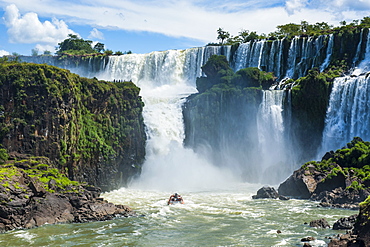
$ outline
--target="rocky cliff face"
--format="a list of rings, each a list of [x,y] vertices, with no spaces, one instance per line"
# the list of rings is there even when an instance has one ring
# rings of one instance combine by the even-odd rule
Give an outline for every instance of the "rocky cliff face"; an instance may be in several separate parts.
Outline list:
[[[14,158],[23,154],[48,157],[54,166],[67,175],[70,179],[88,183],[100,187],[104,190],[113,189],[126,184],[129,178],[140,172],[140,167],[145,156],[145,143],[146,139],[142,115],[143,104],[139,95],[139,90],[133,83],[113,83],[83,78],[64,70],[52,66],[10,62],[2,62],[0,66],[0,139],[2,145]]]

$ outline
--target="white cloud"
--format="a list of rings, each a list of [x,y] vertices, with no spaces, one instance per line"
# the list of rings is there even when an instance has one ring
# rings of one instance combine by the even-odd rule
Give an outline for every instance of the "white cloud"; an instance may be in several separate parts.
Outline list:
[[[104,36],[102,32],[95,28],[93,28],[91,32],[90,30],[90,36],[89,34],[88,38],[93,39],[104,40]]]
[[[40,54],[44,52],[45,51],[50,51],[52,54],[55,53],[55,46],[46,44],[44,45],[38,44],[35,46],[35,50],[36,48],[40,53]]]
[[[0,57],[6,56],[11,54],[10,53],[4,50],[0,50]]]
[[[285,6],[286,10],[290,15],[295,13],[296,11],[300,11],[305,7],[306,7],[308,1],[306,0],[287,0]]]
[[[54,20],[49,26],[53,27],[55,35],[45,35],[44,33],[33,35],[28,25],[22,22],[33,23],[38,21],[38,25],[34,29],[48,30],[46,22],[42,23],[37,19],[35,12],[44,17],[55,16],[72,23],[97,27],[91,31],[90,36],[99,39],[104,37],[100,35],[102,29],[118,29],[132,31],[154,32],[174,37],[184,37],[205,42],[213,42],[217,36],[216,31],[220,26],[235,36],[242,29],[264,33],[275,31],[276,26],[289,23],[300,23],[303,19],[310,23],[321,22],[327,22],[334,25],[339,25],[339,21],[346,20],[361,19],[370,13],[370,0],[272,0],[267,3],[259,0],[231,0],[219,1],[201,0],[169,0],[165,1],[153,0],[119,0],[115,1],[97,0],[84,1],[58,0],[41,1],[37,0],[1,0],[0,6],[6,3],[14,3],[22,7],[23,11],[34,11],[20,18],[18,11],[11,11],[12,16],[7,17],[9,24],[16,30],[20,30],[24,26],[21,32],[9,31],[13,40],[20,40],[24,42],[41,37],[55,37],[57,33],[62,33],[64,38],[71,32],[63,21]]]
[[[4,22],[8,29],[9,41],[12,43],[34,43],[53,44],[55,45],[59,42],[63,40],[67,37],[69,33],[75,33],[71,30],[70,30],[64,21],[53,18],[51,22],[49,21],[41,22],[39,19],[37,14],[33,12],[26,13],[25,15],[21,16],[17,7],[14,3],[5,8],[5,13],[3,18]]]

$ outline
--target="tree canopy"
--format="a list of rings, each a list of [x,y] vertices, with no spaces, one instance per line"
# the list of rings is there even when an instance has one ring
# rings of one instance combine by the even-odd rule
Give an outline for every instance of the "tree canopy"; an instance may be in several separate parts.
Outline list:
[[[68,34],[69,38],[66,39],[60,43],[58,43],[57,54],[60,55],[67,53],[69,54],[78,55],[88,54],[97,53],[95,52],[97,51],[92,48],[92,41],[88,40],[85,40],[81,38],[78,38],[78,36],[73,34]]]
[[[243,29],[235,36],[231,35],[229,32],[221,28],[217,29],[217,38],[221,42],[218,44],[208,44],[211,45],[231,45],[240,43],[244,43],[255,40],[265,39],[269,39],[273,40],[279,38],[279,39],[286,38],[291,38],[295,36],[316,36],[326,34],[330,34],[334,32],[343,32],[357,28],[370,28],[370,17],[365,17],[361,20],[353,20],[350,24],[345,21],[341,21],[339,27],[335,27],[325,22],[318,22],[314,24],[311,24],[306,21],[302,20],[299,24],[294,23],[290,23],[282,25],[278,25],[275,31],[268,34],[269,35],[262,34],[258,34],[254,31],[250,32],[251,31]]]

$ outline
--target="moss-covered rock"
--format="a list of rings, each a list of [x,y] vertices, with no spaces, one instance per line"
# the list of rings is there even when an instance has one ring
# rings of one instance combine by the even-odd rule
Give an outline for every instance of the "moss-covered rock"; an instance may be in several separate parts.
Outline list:
[[[45,224],[80,222],[108,220],[118,216],[130,216],[135,214],[129,207],[121,205],[116,205],[107,202],[99,198],[101,189],[82,183],[68,179],[66,175],[60,173],[46,157],[30,157],[24,156],[22,160],[10,160],[0,166],[0,232],[15,229],[36,227]]]
[[[296,85],[292,89],[291,105],[292,113],[292,125],[291,127],[292,135],[297,137],[296,140],[297,141],[296,146],[299,146],[298,150],[305,150],[302,154],[302,160],[307,160],[315,156],[316,153],[321,144],[323,131],[325,123],[326,112],[329,102],[331,87],[331,83],[328,82],[326,74],[321,73],[316,69],[312,69],[306,77],[302,77],[296,81]]]
[[[321,201],[323,206],[330,206],[358,208],[358,204],[366,199],[370,194],[370,167],[367,161],[370,156],[370,142],[366,142],[357,137],[344,147],[334,152],[327,153],[320,162],[312,161],[305,164],[283,183],[279,187],[279,194],[296,197]]]
[[[140,167],[145,155],[145,135],[142,114],[143,104],[139,95],[139,89],[131,82],[114,83],[84,78],[65,70],[51,66],[11,62],[2,62],[0,66],[0,139],[1,143],[11,156],[16,157],[23,154],[48,157],[54,166],[71,179],[99,186],[104,190],[113,189],[125,184],[130,177],[140,172]]]

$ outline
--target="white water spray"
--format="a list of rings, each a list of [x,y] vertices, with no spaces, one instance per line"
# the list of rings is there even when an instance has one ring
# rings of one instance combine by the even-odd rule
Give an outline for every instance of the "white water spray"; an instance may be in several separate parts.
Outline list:
[[[142,170],[141,176],[129,186],[133,188],[167,191],[189,191],[221,188],[234,181],[231,175],[226,171],[214,166],[191,150],[183,147],[184,131],[182,112],[182,105],[188,95],[196,92],[195,85],[195,78],[201,75],[201,67],[211,55],[229,52],[230,49],[219,47],[207,47],[190,49],[185,51],[175,51],[155,52],[148,54],[111,57],[106,70],[102,76],[110,80],[133,80],[141,90],[141,95],[145,105],[143,111],[144,121],[146,126],[148,139],[146,149],[147,155]]]

